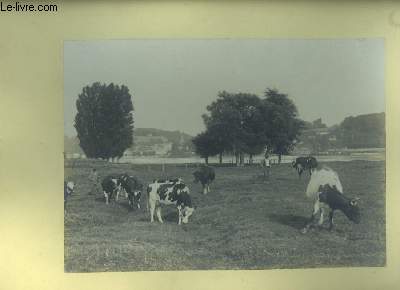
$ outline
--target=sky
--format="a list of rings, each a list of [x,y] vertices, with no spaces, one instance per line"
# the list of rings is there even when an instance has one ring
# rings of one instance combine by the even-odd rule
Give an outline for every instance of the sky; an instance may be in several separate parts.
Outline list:
[[[295,103],[302,119],[310,121],[320,118],[329,126],[340,123],[345,117],[385,111],[384,90],[384,39],[281,40],[254,40],[248,39],[202,40],[116,40],[94,41],[65,41],[64,46],[64,127],[66,136],[75,136],[74,119],[76,112],[76,101],[83,87],[96,82],[126,85],[130,90],[134,107],[135,128],[155,128],[169,130],[177,130],[193,135],[205,130],[201,115],[206,113],[206,106],[215,100],[219,91],[254,93],[262,97],[266,88],[273,88],[288,95]]]

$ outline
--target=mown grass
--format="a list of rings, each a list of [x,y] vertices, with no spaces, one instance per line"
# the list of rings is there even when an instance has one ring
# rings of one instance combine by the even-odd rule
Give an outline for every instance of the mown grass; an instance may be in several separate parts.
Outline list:
[[[216,168],[217,177],[208,195],[203,195],[199,184],[193,184],[192,173],[195,169],[182,166],[167,165],[163,174],[160,166],[144,166],[124,164],[108,164],[87,162],[73,168],[66,168],[66,175],[77,183],[76,191],[68,202],[65,220],[65,272],[161,270],[230,269],[257,269],[356,266],[384,266],[386,261],[385,248],[385,162],[352,161],[348,162],[333,162],[326,164],[338,172],[347,195],[361,197],[362,222],[354,225],[341,213],[335,213],[335,229],[330,232],[324,229],[314,229],[306,234],[300,232],[312,211],[312,202],[305,197],[308,175],[299,179],[295,171],[286,164],[273,166],[269,180],[264,180],[259,167],[226,167]],[[165,224],[149,223],[149,214],[145,211],[146,195],[142,200],[142,210],[130,211],[125,198],[106,206],[101,192],[95,196],[87,194],[89,187],[87,179],[91,166],[97,167],[100,175],[126,172],[136,176],[146,183],[155,178],[181,176],[189,186],[194,203],[197,208],[188,225],[177,226],[177,210],[173,207],[163,209]]]

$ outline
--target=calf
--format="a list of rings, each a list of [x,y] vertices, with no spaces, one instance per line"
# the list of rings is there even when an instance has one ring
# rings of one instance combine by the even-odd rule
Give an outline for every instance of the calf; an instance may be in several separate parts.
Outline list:
[[[194,210],[189,192],[189,188],[182,181],[182,179],[177,179],[176,182],[170,180],[163,182],[158,182],[158,180],[148,185],[147,190],[148,198],[148,202],[147,204],[150,209],[150,221],[154,223],[154,212],[156,211],[159,222],[163,223],[161,215],[161,205],[176,205],[178,210],[178,224],[184,223],[188,223],[189,217],[193,214]]]
[[[300,178],[301,178],[301,174],[306,170],[310,170],[309,171],[311,177],[312,171],[313,169],[317,168],[318,164],[318,163],[315,157],[310,156],[308,157],[300,157],[296,158],[296,160],[292,162],[292,167],[296,169]]]
[[[307,196],[314,199],[314,208],[310,220],[302,231],[304,234],[311,227],[318,212],[320,216],[318,224],[322,226],[324,218],[324,209],[323,205],[326,205],[329,209],[329,230],[332,230],[333,226],[333,215],[335,210],[341,210],[348,218],[348,219],[356,223],[360,223],[360,210],[357,204],[358,198],[350,199],[343,195],[343,189],[337,174],[332,170],[326,168],[314,172],[308,185],[306,193]]]
[[[202,166],[197,170],[193,173],[194,179],[194,183],[198,183],[199,181],[202,185],[203,189],[203,194],[206,194],[210,192],[210,184],[214,181],[215,177],[215,171],[212,167],[204,165],[205,166]]]
[[[127,175],[128,174],[124,174],[118,178],[121,185],[121,189],[123,189],[124,190],[130,206],[133,210],[135,203],[137,207],[139,210],[140,208],[141,195],[142,193],[143,185],[136,177]],[[118,201],[119,190],[117,193],[117,199]]]

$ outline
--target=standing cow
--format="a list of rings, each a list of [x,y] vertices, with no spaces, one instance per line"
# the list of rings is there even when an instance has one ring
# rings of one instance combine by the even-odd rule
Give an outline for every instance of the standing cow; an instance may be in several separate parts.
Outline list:
[[[292,167],[296,169],[300,178],[301,178],[301,174],[306,170],[310,170],[309,171],[311,177],[312,171],[312,170],[317,168],[318,164],[318,163],[315,157],[309,156],[307,157],[300,157],[296,158],[296,160],[292,162]]]
[[[179,178],[174,181],[168,180],[163,182],[159,182],[159,180],[156,180],[152,183],[148,185],[147,191],[148,197],[148,201],[147,205],[150,210],[150,221],[153,222],[154,220],[154,213],[156,210],[157,217],[160,223],[164,223],[161,216],[161,205],[176,205],[178,210],[178,223],[180,226],[182,222],[186,224],[189,220],[189,217],[193,214],[194,210],[189,192],[189,189],[185,183]]]
[[[128,174],[124,174],[119,177],[118,182],[119,182],[121,186],[121,190],[124,190],[130,206],[133,209],[136,203],[137,208],[140,209],[140,204],[143,186],[143,185],[137,178],[133,176],[129,176]],[[117,191],[116,200],[117,200],[120,193],[120,190]]]
[[[109,202],[111,199],[114,193],[116,193],[118,196],[120,189],[121,191],[121,181],[119,177],[117,176],[109,175],[105,177],[104,177],[101,183],[101,184],[103,191],[104,196],[106,201],[106,204],[109,204]]]
[[[318,224],[322,226],[324,219],[324,205],[329,208],[329,230],[332,230],[333,226],[333,216],[335,210],[341,210],[347,217],[347,218],[356,223],[360,223],[360,210],[357,204],[358,197],[351,199],[343,195],[343,189],[337,173],[327,167],[314,172],[307,187],[306,195],[314,200],[314,206],[311,218],[302,231],[305,234],[313,224],[315,218],[318,213],[320,215]]]
[[[193,173],[194,179],[194,183],[198,183],[199,181],[202,185],[203,189],[203,194],[206,194],[210,192],[210,184],[214,181],[215,177],[215,171],[212,167],[204,165],[205,166],[202,166],[197,170]]]

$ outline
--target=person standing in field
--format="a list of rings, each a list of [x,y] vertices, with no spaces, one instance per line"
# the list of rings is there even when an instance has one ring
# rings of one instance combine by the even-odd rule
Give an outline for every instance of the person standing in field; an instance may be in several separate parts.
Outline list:
[[[96,194],[96,192],[98,188],[99,181],[99,177],[96,169],[94,168],[93,168],[89,176],[90,188],[90,190],[88,194],[91,195]]]
[[[268,151],[269,150],[266,150],[264,156],[263,164],[264,172],[264,179],[266,176],[266,174],[268,179],[270,175],[271,163],[270,155]]]

